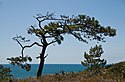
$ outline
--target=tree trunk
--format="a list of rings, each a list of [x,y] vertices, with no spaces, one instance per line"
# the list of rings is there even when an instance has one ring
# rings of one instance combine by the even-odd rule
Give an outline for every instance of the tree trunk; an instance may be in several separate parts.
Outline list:
[[[40,54],[40,62],[37,74],[37,78],[41,77],[44,65],[44,56],[47,46],[45,46],[47,45],[43,46],[42,51]]]

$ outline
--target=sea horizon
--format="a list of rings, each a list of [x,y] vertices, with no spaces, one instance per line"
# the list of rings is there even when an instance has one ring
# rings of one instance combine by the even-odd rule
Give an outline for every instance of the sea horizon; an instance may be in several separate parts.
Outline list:
[[[44,64],[44,66],[42,74],[45,75],[59,73],[62,71],[67,72],[77,72],[85,70],[86,66],[85,68],[82,64]],[[12,71],[11,75],[12,73],[13,77],[14,78],[19,78],[20,79],[30,77],[35,77],[38,69],[39,64],[31,64],[31,70],[27,72],[27,71],[16,65],[14,66],[10,64],[1,64],[6,67],[10,67],[10,68]]]

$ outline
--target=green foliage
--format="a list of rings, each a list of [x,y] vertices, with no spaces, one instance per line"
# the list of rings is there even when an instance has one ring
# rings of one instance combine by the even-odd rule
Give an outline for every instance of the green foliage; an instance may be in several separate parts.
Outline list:
[[[114,29],[109,26],[105,27],[100,25],[98,20],[96,20],[93,16],[92,18],[88,16],[84,15],[80,15],[76,16],[73,15],[72,17],[61,15],[60,14],[60,18],[54,18],[53,15],[49,16],[50,17],[39,15],[38,14],[36,18],[39,22],[43,22],[45,20],[50,20],[53,22],[49,22],[46,26],[45,24],[42,28],[39,23],[39,27],[41,28],[36,28],[33,26],[31,26],[28,30],[28,34],[34,34],[39,37],[43,39],[43,35],[46,39],[49,38],[54,39],[52,40],[56,42],[60,45],[64,38],[62,35],[65,34],[70,34],[72,35],[80,41],[88,43],[87,39],[101,41],[105,41],[105,36],[109,36],[111,37],[116,35],[116,29]]]
[[[24,70],[29,71],[31,69],[31,65],[27,63],[28,61],[31,62],[32,60],[32,58],[27,56],[25,57],[24,57],[18,56],[20,57],[17,57],[13,58],[15,57],[8,58],[6,59],[10,61],[10,64],[15,65],[17,65],[24,69]]]
[[[97,46],[96,44],[96,46],[92,48],[91,46],[91,48],[89,52],[90,53],[86,53],[85,51],[84,56],[85,59],[86,60],[82,61],[81,62],[83,66],[87,66],[87,68],[89,71],[93,71],[97,69],[98,70],[100,68],[104,67],[106,63],[106,60],[100,58],[101,56],[104,52],[101,45]]]
[[[10,80],[12,78],[11,69],[3,66],[4,65],[0,65],[0,80]]]

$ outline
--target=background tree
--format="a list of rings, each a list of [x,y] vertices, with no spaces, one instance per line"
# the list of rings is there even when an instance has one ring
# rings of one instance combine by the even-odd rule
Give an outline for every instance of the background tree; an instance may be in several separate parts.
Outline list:
[[[84,52],[84,56],[85,60],[80,62],[82,63],[82,65],[87,67],[88,72],[89,71],[93,71],[95,70],[99,71],[99,69],[104,67],[106,64],[106,60],[100,58],[101,56],[104,52],[101,45],[98,46],[97,44],[96,46],[92,48],[91,46],[91,50],[90,48],[89,53]]]
[[[42,70],[43,70],[44,62],[44,61],[47,56],[47,54],[45,57],[45,52],[48,46],[54,43],[56,43],[60,45],[61,43],[64,39],[64,35],[66,34],[71,35],[77,39],[78,40],[82,42],[88,43],[89,39],[90,41],[92,40],[103,41],[104,43],[105,39],[105,36],[107,36],[111,37],[116,35],[116,30],[110,27],[111,26],[105,27],[101,26],[98,21],[93,16],[92,18],[88,16],[84,15],[80,15],[76,16],[72,15],[71,17],[67,16],[61,15],[57,18],[55,18],[54,13],[48,13],[48,11],[46,15],[37,14],[37,15],[33,17],[38,21],[38,26],[36,27],[31,25],[27,30],[28,34],[34,35],[39,38],[40,41],[39,42],[41,43],[35,42],[30,45],[26,46],[22,45],[22,42],[27,42],[30,40],[27,40],[24,38],[20,36],[17,36],[12,39],[16,40],[21,47],[22,48],[21,53],[20,61],[16,60],[16,62],[13,61],[15,61],[14,56],[12,61],[12,58],[8,58],[9,61],[10,59],[10,63],[22,62],[24,63],[23,60],[24,56],[25,57],[23,52],[25,48],[29,48],[35,45],[41,47],[41,51],[38,58],[40,59],[40,62],[37,74],[37,77],[41,76]],[[42,24],[44,21],[48,21],[46,25],[42,25]],[[31,66],[26,66],[29,67]]]

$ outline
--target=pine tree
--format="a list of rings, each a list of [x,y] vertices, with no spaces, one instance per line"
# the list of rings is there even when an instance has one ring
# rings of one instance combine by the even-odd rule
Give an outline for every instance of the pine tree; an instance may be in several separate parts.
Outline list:
[[[92,71],[96,70],[97,68],[97,70],[105,66],[106,64],[106,60],[100,58],[101,56],[104,52],[101,45],[98,46],[97,44],[96,46],[92,48],[91,46],[91,50],[90,48],[89,53],[84,52],[84,56],[85,60],[80,62],[82,63],[82,65],[87,67],[87,70]]]
[[[49,56],[45,54],[45,53],[49,45],[54,44],[56,43],[60,45],[64,40],[65,37],[63,36],[67,35],[71,35],[77,39],[77,40],[82,42],[87,43],[90,41],[94,41],[93,40],[105,42],[105,37],[112,37],[116,35],[116,29],[114,29],[109,26],[105,27],[100,24],[98,20],[97,21],[94,17],[90,17],[85,15],[80,15],[76,16],[72,15],[71,17],[69,16],[60,15],[59,17],[55,17],[54,13],[48,13],[48,11],[46,15],[37,14],[37,15],[33,17],[37,20],[38,24],[39,25],[35,26],[31,25],[27,30],[27,33],[31,35],[35,35],[36,38],[37,36],[39,41],[36,41],[28,45],[29,43],[26,45],[23,44],[23,42],[28,42],[31,40],[26,40],[25,37],[20,36],[16,36],[12,38],[20,45],[21,49],[21,56],[17,57],[8,58],[9,61],[10,59],[10,63],[12,63],[16,64],[20,66],[28,71],[30,70],[30,65],[26,63],[33,60],[28,56],[25,57],[24,51],[26,48],[30,48],[34,46],[35,45],[39,46],[41,49],[41,50],[37,59],[39,58],[40,60],[37,75],[37,77],[40,77],[42,75],[42,71],[44,66],[44,61],[47,56]],[[46,20],[47,24],[43,25],[43,21],[44,23]],[[25,67],[24,65],[25,63]]]

